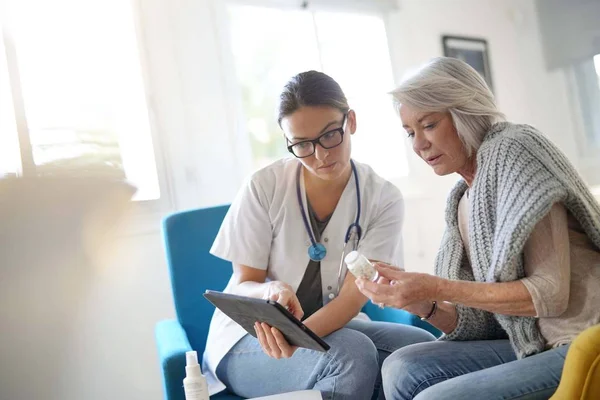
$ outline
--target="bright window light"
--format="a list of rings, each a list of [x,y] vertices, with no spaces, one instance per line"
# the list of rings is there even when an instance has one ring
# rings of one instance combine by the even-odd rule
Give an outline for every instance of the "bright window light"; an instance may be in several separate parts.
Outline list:
[[[394,83],[384,22],[381,17],[348,13],[330,12],[315,13],[315,18],[323,63],[323,71],[329,74],[337,80],[345,92],[351,107],[357,111],[357,131],[353,138],[353,157],[370,165],[382,176],[389,179],[407,175],[408,170],[405,147],[406,138],[399,119],[393,108],[391,98],[387,93],[394,88]],[[360,27],[360,29],[347,29],[350,27]]]
[[[276,106],[280,92],[288,79],[300,72],[312,69],[323,71],[333,77],[342,87],[352,108],[357,112],[358,129],[353,138],[353,158],[370,165],[382,176],[389,179],[406,175],[408,171],[403,137],[399,119],[395,113],[388,93],[394,86],[384,21],[382,17],[340,12],[320,12],[237,5],[233,4],[228,7],[232,50],[244,108],[247,130],[250,137],[255,166],[259,168],[289,154],[281,130],[276,123]]]
[[[276,121],[276,108],[280,91],[289,78],[301,71],[316,69],[320,69],[319,53],[311,14],[304,11],[281,10],[248,6],[230,6],[229,11],[231,33],[231,43],[246,121],[246,129],[249,135],[255,167],[260,168],[275,160],[288,155],[283,134]]]
[[[128,180],[138,188],[136,200],[152,200],[160,197],[154,153],[151,136],[132,7],[129,0],[20,0],[11,2],[11,33],[14,38],[22,93],[36,171],[40,176],[66,173],[84,176],[89,175]]]
[[[17,136],[16,122],[14,116],[14,108],[11,93],[6,60],[6,53],[2,36],[2,31],[0,28],[0,178],[7,175],[17,173],[20,162],[20,157]]]
[[[596,73],[598,77],[598,84],[600,89],[600,54],[597,55],[593,57]]]

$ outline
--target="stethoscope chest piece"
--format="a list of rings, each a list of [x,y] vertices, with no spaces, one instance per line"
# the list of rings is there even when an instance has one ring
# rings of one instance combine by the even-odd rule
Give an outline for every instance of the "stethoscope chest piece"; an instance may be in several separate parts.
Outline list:
[[[316,261],[317,262],[322,261],[325,257],[327,253],[327,251],[324,245],[320,243],[314,243],[309,247],[308,251],[309,257],[312,261]]]

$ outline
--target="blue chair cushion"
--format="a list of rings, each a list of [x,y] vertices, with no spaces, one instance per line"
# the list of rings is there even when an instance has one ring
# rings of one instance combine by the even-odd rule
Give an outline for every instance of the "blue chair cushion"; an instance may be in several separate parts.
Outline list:
[[[204,352],[210,321],[214,312],[214,306],[202,296],[207,289],[220,291],[224,289],[232,273],[231,263],[213,256],[209,251],[225,216],[229,206],[215,207],[181,212],[168,216],[163,223],[163,228],[165,245],[177,318],[186,333],[191,346],[200,356]]]

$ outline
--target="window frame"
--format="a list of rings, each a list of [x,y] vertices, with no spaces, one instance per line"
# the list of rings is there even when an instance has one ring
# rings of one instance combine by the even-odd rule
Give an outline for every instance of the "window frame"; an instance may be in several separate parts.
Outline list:
[[[150,138],[154,155],[154,163],[156,168],[159,191],[159,199],[131,201],[134,205],[133,216],[134,220],[142,221],[150,215],[155,223],[157,216],[172,208],[173,202],[173,194],[168,183],[166,171],[166,160],[161,143],[161,132],[156,113],[156,109],[152,94],[152,83],[148,61],[148,48],[143,32],[142,9],[142,0],[129,0],[133,17],[131,21],[134,31],[143,88],[143,96],[147,113]],[[10,17],[7,10],[7,19],[0,22],[0,39],[4,42],[9,84],[9,90],[13,103],[20,157],[20,165],[16,166],[18,177],[36,176],[36,170],[29,132],[16,51],[15,42],[11,34]]]
[[[578,65],[573,65],[564,69],[569,96],[569,102],[571,106],[570,112],[573,117],[573,137],[575,138],[578,155],[578,167],[582,175],[591,186],[600,186],[600,178],[597,173],[600,168],[600,139],[596,144],[590,137],[586,130],[589,125],[595,123],[592,121],[587,121],[586,114],[596,106],[600,106],[600,104],[591,104],[587,95],[580,87],[582,81],[586,80],[587,78]],[[591,85],[598,83],[591,80],[584,85]],[[600,124],[594,127],[599,130],[598,135],[600,135]],[[600,99],[600,89],[598,99]]]

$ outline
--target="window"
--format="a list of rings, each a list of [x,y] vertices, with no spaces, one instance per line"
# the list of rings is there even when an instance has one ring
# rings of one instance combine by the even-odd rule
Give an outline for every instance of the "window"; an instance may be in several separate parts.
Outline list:
[[[0,105],[2,114],[0,140],[2,145],[0,167],[0,172],[42,176],[47,175],[95,176],[127,180],[138,188],[135,200],[154,200],[160,197],[157,173],[145,95],[133,12],[130,2],[121,0],[57,0],[53,1],[11,0],[8,4],[8,18],[4,29],[2,54],[7,56],[0,59]]]
[[[0,40],[0,178],[9,175],[16,175],[20,161],[19,149],[17,135],[16,121],[14,117],[14,107],[11,94],[9,80],[7,64],[5,55],[6,53],[4,45],[4,41]]]
[[[333,77],[342,87],[352,108],[357,112],[358,129],[353,138],[353,158],[369,164],[380,174],[388,179],[406,175],[408,171],[405,146],[399,119],[395,114],[388,92],[393,88],[394,84],[384,21],[381,16],[346,12],[313,11],[230,4],[227,8],[230,41],[235,69],[240,89],[246,130],[250,137],[250,143],[255,168],[259,168],[281,157],[289,156],[282,133],[276,122],[276,108],[279,94],[287,80],[297,73],[312,69],[323,71]]]
[[[581,144],[584,155],[591,153],[597,157],[600,152],[600,55],[596,55],[593,59],[577,64],[573,68],[574,72],[576,97],[584,132],[584,138]]]
[[[600,55],[596,55],[592,60],[579,66],[578,81],[583,108],[583,116],[586,134],[587,138],[594,148],[600,150]]]
[[[595,119],[594,128],[589,129],[588,135],[594,142],[596,146],[600,149],[600,54],[594,57],[594,67],[596,75],[597,86],[598,90],[596,90],[596,96],[595,109],[592,109],[591,112]]]
[[[573,65],[566,69],[571,95],[572,109],[575,127],[575,134],[579,156],[577,162],[578,170],[589,185],[600,188],[600,176],[597,172],[600,168],[600,54],[585,61]]]
[[[600,53],[593,58],[596,72],[598,79],[598,86],[600,90]]]

